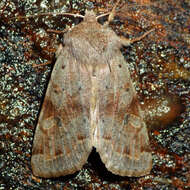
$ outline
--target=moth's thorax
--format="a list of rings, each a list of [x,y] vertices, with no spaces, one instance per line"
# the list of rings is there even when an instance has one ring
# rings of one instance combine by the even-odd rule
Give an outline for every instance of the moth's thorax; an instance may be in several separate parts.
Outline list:
[[[65,41],[64,39],[65,46],[70,47],[70,50],[73,55],[81,63],[88,64],[100,64],[100,62],[104,63],[108,62],[106,60],[110,58],[121,46],[119,38],[109,27],[99,24],[96,20],[95,14],[91,12],[87,12],[84,21],[83,21],[72,29],[72,30],[65,35]]]
[[[92,11],[90,11],[86,10],[84,20],[86,22],[96,22],[97,18],[96,20],[96,14]]]

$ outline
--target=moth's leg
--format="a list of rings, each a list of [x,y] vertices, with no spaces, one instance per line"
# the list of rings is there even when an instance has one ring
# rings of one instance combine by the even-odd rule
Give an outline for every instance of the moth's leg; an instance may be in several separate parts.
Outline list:
[[[47,29],[47,32],[51,33],[60,34],[65,33],[69,30],[68,29],[62,30],[64,31],[50,29]]]
[[[97,20],[102,17],[109,15],[108,20],[108,21],[104,23],[104,26],[108,26],[110,22],[114,19],[115,15],[115,10],[118,5],[120,1],[121,0],[117,0],[117,1],[113,8],[111,12],[109,13],[102,14],[96,17]]]
[[[139,41],[145,37],[150,33],[155,30],[154,28],[144,33],[143,35],[133,39],[127,39],[124,37],[120,37],[120,42],[123,44],[121,45],[127,46],[137,41]]]
[[[64,31],[50,29],[47,29],[47,32],[52,33],[58,34],[62,34],[63,32],[63,34],[69,31],[71,29],[67,28],[63,30]]]
[[[110,14],[109,13],[108,22],[105,24],[108,24],[113,21],[113,20],[115,16],[115,10],[118,5],[120,1],[121,0],[117,0],[117,1],[112,10]]]
[[[33,64],[33,66],[34,68],[39,67],[44,67],[44,66],[52,64],[51,60],[50,62],[49,60],[48,62],[40,64]],[[57,57],[60,55],[63,48],[62,44],[60,44],[55,54],[56,54],[56,58]]]

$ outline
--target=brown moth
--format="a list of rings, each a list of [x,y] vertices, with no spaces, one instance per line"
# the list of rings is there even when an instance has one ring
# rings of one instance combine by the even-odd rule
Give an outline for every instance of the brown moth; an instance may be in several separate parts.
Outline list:
[[[34,175],[47,178],[68,175],[80,170],[85,163],[93,147],[95,147],[107,169],[113,173],[122,176],[142,176],[148,174],[152,167],[152,158],[146,125],[143,120],[143,115],[137,97],[136,92],[131,80],[127,64],[123,56],[120,51],[121,47],[141,39],[151,31],[148,32],[139,38],[132,40],[119,37],[107,26],[114,16],[114,8],[106,24],[102,25],[98,23],[96,15],[91,11],[86,11],[83,21],[66,34],[64,38],[64,46],[61,45],[57,51],[57,60],[53,69],[39,118],[34,138],[31,163]]]

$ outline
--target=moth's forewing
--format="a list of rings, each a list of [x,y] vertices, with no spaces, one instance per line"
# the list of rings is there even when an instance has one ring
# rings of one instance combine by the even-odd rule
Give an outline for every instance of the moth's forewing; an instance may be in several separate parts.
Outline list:
[[[89,114],[90,106],[89,100],[90,100],[91,87],[90,80],[87,80],[89,75],[86,74],[86,72],[81,70],[80,65],[72,54],[71,49],[67,46],[59,50],[59,54],[52,73],[48,86],[45,97],[40,114],[34,138],[31,163],[32,163],[32,168],[34,175],[42,177],[56,177],[71,174],[81,169],[88,157],[92,147],[90,140],[90,118]]]
[[[111,57],[109,63],[111,68],[111,72],[107,72],[106,74],[98,76],[99,84],[99,117],[97,127],[96,146],[102,160],[105,164],[108,170],[115,174],[123,176],[140,176],[145,175],[149,173],[152,167],[152,157],[150,148],[149,143],[148,133],[146,127],[146,125],[143,120],[143,116],[137,98],[135,90],[133,86],[127,66],[121,53],[116,51],[112,58]]]

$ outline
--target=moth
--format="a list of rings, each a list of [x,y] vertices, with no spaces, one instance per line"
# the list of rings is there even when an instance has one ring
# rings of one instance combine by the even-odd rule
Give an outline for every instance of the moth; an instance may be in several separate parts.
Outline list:
[[[131,40],[117,36],[108,26],[109,22],[113,19],[115,12],[115,6],[108,17],[108,22],[103,25],[99,24],[96,16],[93,11],[86,11],[83,21],[64,35],[64,45],[60,45],[56,53],[57,59],[53,69],[44,100],[39,117],[34,138],[31,162],[32,170],[34,175],[46,178],[68,175],[80,170],[85,163],[93,147],[95,147],[107,169],[114,174],[122,176],[142,176],[148,174],[152,167],[152,158],[147,129],[135,90],[130,75],[127,64],[120,50],[120,48],[141,39],[152,31],[149,31],[139,38]]]

